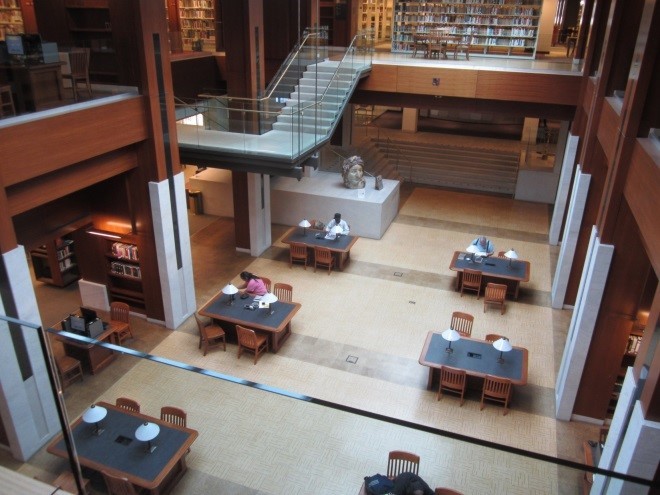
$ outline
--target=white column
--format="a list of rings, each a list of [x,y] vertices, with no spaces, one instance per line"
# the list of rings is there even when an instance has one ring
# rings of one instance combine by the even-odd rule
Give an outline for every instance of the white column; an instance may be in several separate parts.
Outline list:
[[[8,323],[0,319],[0,414],[7,433],[11,453],[15,459],[26,461],[40,449],[59,429],[58,416],[38,335],[37,330]],[[38,325],[42,325],[24,248],[20,246],[2,255],[4,265],[17,315],[11,315],[23,321]],[[0,299],[0,310],[5,316],[8,301]]]
[[[272,245],[271,226],[270,185],[270,176],[261,174],[252,173],[248,173],[248,191],[250,239],[250,255],[257,257]]]
[[[179,173],[174,176],[175,209],[178,223],[178,230],[174,230],[174,222],[169,182],[165,180],[159,183],[149,182],[149,188],[157,256],[166,327],[172,329],[176,328],[195,312],[196,306],[193,269],[186,202],[185,183],[184,173]],[[178,266],[176,251],[177,240],[180,249],[181,267]]]
[[[549,232],[549,244],[554,245],[558,245],[563,219],[565,214],[571,180],[573,173],[579,140],[579,136],[573,136],[569,134],[563,156],[560,175]]]
[[[587,174],[582,174],[579,166],[575,176],[574,184],[561,246],[554,279],[551,290],[551,304],[553,308],[558,309],[563,308],[564,300],[569,278],[586,203],[589,185],[591,176]]]
[[[565,347],[558,375],[555,393],[556,397],[556,415],[557,419],[569,421],[572,417],[574,404],[589,349],[605,286],[615,246],[600,243],[596,229],[593,227],[574,311],[570,323]],[[586,421],[590,418],[579,418]]]

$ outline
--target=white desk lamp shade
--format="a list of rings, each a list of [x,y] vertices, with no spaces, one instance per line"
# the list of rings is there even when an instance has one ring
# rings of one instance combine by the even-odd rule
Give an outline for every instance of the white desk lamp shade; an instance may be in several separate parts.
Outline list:
[[[508,339],[504,338],[500,338],[493,343],[493,347],[499,351],[504,352],[508,352],[512,350],[512,347]]]
[[[83,421],[86,423],[90,423],[92,424],[97,423],[103,419],[104,419],[107,414],[106,408],[97,405],[93,405],[88,409],[86,410],[82,417]]]
[[[512,249],[503,254],[505,257],[509,259],[518,259],[518,256],[514,249]]]
[[[460,339],[461,338],[459,333],[453,329],[450,328],[442,332],[442,337],[446,340],[450,342],[456,341]]]
[[[160,429],[156,423],[145,422],[136,429],[135,436],[137,440],[141,441],[148,442],[152,440],[158,436]]]
[[[223,287],[222,292],[223,294],[232,295],[238,293],[238,289],[232,284],[230,283]]]
[[[303,219],[298,225],[298,226],[303,228],[307,228],[311,226],[311,224],[307,219]]]
[[[260,300],[261,301],[266,303],[271,304],[278,301],[278,297],[273,294],[274,293],[268,292],[262,296]]]

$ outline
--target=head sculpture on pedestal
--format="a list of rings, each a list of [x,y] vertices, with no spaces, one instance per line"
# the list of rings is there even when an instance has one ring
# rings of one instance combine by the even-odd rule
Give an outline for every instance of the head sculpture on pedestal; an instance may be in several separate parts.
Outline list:
[[[342,165],[342,176],[344,185],[350,189],[360,189],[365,187],[364,170],[363,166],[364,164],[362,160],[359,156],[352,156],[352,157],[345,159]]]

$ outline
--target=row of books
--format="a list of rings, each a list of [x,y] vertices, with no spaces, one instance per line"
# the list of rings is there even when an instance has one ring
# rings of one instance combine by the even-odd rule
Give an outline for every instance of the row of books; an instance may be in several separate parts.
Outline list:
[[[131,265],[119,262],[111,262],[111,269],[113,273],[125,276],[134,278],[139,279],[141,278],[141,272],[138,266]]]
[[[72,241],[68,241],[57,249],[57,256],[58,260],[62,260],[65,258],[69,257],[73,252],[71,248],[72,244]]]
[[[639,350],[641,344],[642,336],[630,335],[628,339],[628,343],[626,349],[626,353],[629,354],[637,354]]]
[[[138,253],[138,249],[136,245],[123,243],[119,242],[115,242],[112,246],[112,254],[119,258],[124,258],[137,261],[139,260]]]
[[[59,262],[59,267],[62,272],[73,266],[74,266],[74,264],[71,258],[67,258],[60,261]]]

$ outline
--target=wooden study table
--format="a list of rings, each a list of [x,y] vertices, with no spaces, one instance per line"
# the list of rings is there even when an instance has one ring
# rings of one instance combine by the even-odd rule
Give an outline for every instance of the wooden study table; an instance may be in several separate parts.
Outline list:
[[[359,238],[358,236],[348,235],[341,235],[333,240],[325,239],[326,232],[307,228],[304,233],[302,227],[291,227],[285,234],[281,241],[286,244],[294,242],[305,244],[309,250],[313,251],[315,247],[321,247],[329,249],[336,258],[336,264],[339,270],[343,270],[345,264],[350,258],[350,251],[352,247]]]
[[[514,346],[511,351],[503,353],[503,363],[497,362],[501,352],[493,347],[492,343],[477,339],[463,337],[457,341],[451,343],[452,353],[445,352],[449,342],[444,339],[440,333],[429,332],[425,342],[418,361],[421,365],[430,367],[427,387],[430,391],[439,383],[440,366],[445,366],[465,370],[467,375],[483,378],[487,375],[510,379],[513,385],[523,385],[527,384],[528,366],[528,349]]]
[[[266,333],[269,339],[269,346],[273,353],[278,351],[291,333],[289,323],[301,307],[301,303],[279,301],[270,304],[270,308],[261,308],[250,310],[245,308],[254,302],[254,297],[242,299],[236,295],[233,304],[228,305],[229,295],[219,292],[197,312],[201,315],[208,317],[221,323],[231,324],[230,328],[226,325],[222,325],[227,332],[228,339],[237,341],[235,330],[236,324]]]
[[[474,256],[468,253],[456,251],[451,260],[449,267],[452,270],[457,272],[456,285],[456,290],[460,290],[463,270],[468,269],[476,270],[482,272],[482,280],[484,285],[490,281],[507,285],[507,291],[514,299],[518,298],[520,282],[528,282],[530,278],[530,262],[522,260],[511,260],[492,256],[483,258],[481,262],[471,261],[465,258]]]
[[[109,403],[99,402],[98,405],[107,409],[107,415],[101,422],[102,433],[98,436],[93,433],[95,425],[84,423],[81,416],[71,425],[71,429],[80,465],[98,472],[105,471],[113,475],[126,478],[137,487],[148,490],[152,495],[160,495],[168,493],[183,475],[187,469],[185,456],[198,435],[196,430],[168,423],[157,418],[119,408]],[[135,438],[136,429],[146,421],[158,424],[160,432],[151,444],[157,447],[150,453],[146,451],[145,444]],[[47,452],[68,459],[68,453],[61,433],[47,447]]]
[[[1,66],[6,72],[8,81],[12,83],[12,87],[16,93],[16,107],[17,113],[24,113],[30,111],[37,111],[60,106],[64,98],[64,92],[62,80],[62,70],[63,61],[50,63],[35,63],[20,65],[11,64]]]

